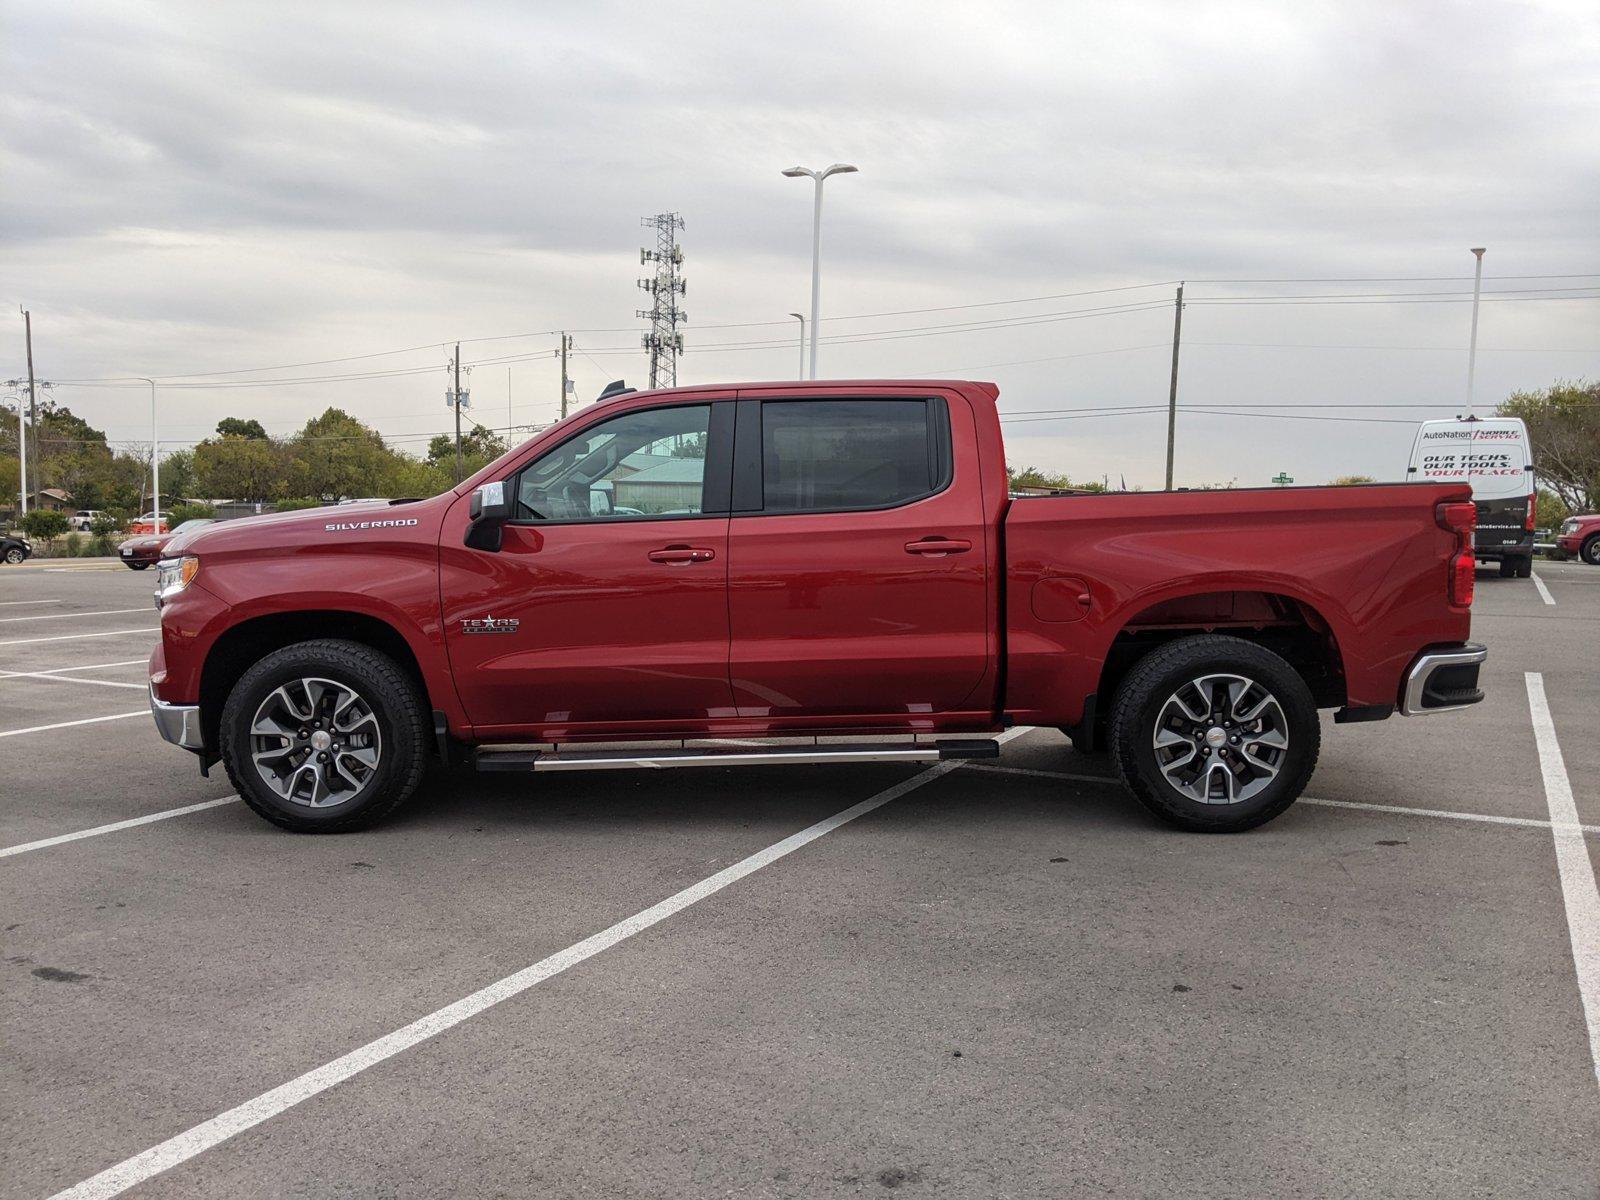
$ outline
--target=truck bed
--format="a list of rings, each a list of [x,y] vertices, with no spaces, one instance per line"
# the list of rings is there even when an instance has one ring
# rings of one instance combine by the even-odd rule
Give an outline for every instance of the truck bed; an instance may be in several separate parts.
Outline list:
[[[1075,726],[1104,704],[1119,661],[1114,645],[1158,639],[1165,627],[1299,631],[1292,636],[1327,638],[1337,653],[1337,677],[1324,682],[1319,702],[1361,711],[1395,705],[1403,673],[1421,644],[1468,638],[1470,614],[1447,603],[1447,574],[1457,539],[1434,520],[1440,503],[1471,500],[1464,484],[1405,484],[1020,497],[1011,501],[1004,516],[1006,673],[1004,709],[1018,723]]]

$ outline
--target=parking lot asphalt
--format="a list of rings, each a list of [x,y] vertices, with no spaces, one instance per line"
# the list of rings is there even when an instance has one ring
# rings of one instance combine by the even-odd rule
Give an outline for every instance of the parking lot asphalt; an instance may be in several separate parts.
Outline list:
[[[998,762],[926,771],[894,765],[477,777],[436,771],[400,818],[372,831],[316,839],[277,832],[236,802],[161,816],[231,795],[226,779],[157,739],[145,708],[143,663],[155,638],[149,571],[0,567],[0,1028],[0,1197],[46,1197],[134,1158],[124,1182],[139,1196],[862,1196],[1595,1196],[1600,1178],[1600,1088],[1581,982],[1600,971],[1585,933],[1581,869],[1600,858],[1599,569],[1540,563],[1538,583],[1479,573],[1473,635],[1490,646],[1485,703],[1460,714],[1325,728],[1322,760],[1303,800],[1273,824],[1238,838],[1185,835],[1156,825],[1114,784],[1104,757],[1077,755],[1055,731],[1030,731],[1007,743]],[[1543,703],[1584,833],[1551,829],[1551,739],[1540,747]],[[780,856],[766,849],[886,791],[893,797]],[[364,1047],[441,1011],[428,1036]],[[448,1007],[507,979],[491,1004]]]

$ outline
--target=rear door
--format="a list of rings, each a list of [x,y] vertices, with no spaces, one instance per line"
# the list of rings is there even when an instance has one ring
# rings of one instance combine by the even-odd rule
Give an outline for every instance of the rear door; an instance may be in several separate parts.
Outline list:
[[[959,400],[966,425],[952,435],[952,402],[940,395],[874,395],[809,399],[741,395],[738,412],[729,552],[730,677],[740,716],[783,718],[933,714],[960,710],[985,677],[988,659],[986,537],[970,414]]]
[[[1464,421],[1425,421],[1418,433],[1409,478],[1431,482],[1466,482],[1472,487],[1478,522],[1473,541],[1479,550],[1494,551],[1519,547],[1529,539],[1528,524],[1530,499],[1534,491],[1534,478],[1525,426],[1517,419],[1487,419]]]

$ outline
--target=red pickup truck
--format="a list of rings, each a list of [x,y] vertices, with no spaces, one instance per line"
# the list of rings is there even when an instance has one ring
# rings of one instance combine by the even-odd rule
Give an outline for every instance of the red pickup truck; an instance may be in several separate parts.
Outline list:
[[[233,520],[175,540],[160,568],[161,641],[150,662],[151,705],[162,736],[199,754],[203,771],[220,758],[240,795],[265,819],[291,830],[331,833],[381,819],[414,792],[430,757],[504,771],[802,762],[914,761],[994,755],[994,734],[1016,725],[1060,727],[1080,752],[1110,751],[1126,786],[1161,819],[1200,832],[1246,830],[1283,812],[1301,792],[1319,754],[1319,707],[1346,723],[1476,704],[1483,647],[1469,643],[1475,506],[1462,483],[1009,497],[994,384],[885,381],[724,386],[605,395],[439,497]]]

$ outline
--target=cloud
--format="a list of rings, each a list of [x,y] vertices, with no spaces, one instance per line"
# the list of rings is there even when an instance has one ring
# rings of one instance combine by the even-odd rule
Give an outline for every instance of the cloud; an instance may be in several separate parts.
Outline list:
[[[669,208],[683,212],[690,284],[685,381],[792,375],[786,316],[808,298],[810,188],[777,174],[793,162],[856,161],[862,173],[828,184],[824,310],[836,314],[923,308],[1169,280],[1468,274],[1467,246],[1488,244],[1490,275],[1599,272],[1600,18],[1583,4],[1389,5],[697,4],[664,12],[630,4],[83,4],[7,10],[8,91],[0,131],[7,169],[0,216],[14,296],[34,310],[40,363],[59,378],[187,372],[306,361],[478,335],[569,328],[581,333],[580,388],[642,373],[636,330],[639,217]],[[1463,394],[1465,313],[1460,305],[1205,308],[1186,314],[1185,400],[1456,402]],[[1165,401],[1166,353],[1065,356],[1169,339],[1171,310],[828,347],[825,372],[870,376],[991,362],[1008,407]],[[1195,417],[1185,423],[1184,462],[1197,481],[1289,471],[1301,478],[1389,471],[1403,428]],[[219,404],[283,430],[333,401],[395,433],[444,428],[439,378],[420,376],[170,397],[174,433],[202,436]],[[1485,306],[1482,395],[1600,368],[1594,317],[1595,302]],[[1160,423],[1130,416],[1015,432],[1017,452],[1040,465],[1157,481]],[[115,392],[62,389],[59,396],[120,437],[139,431]],[[551,367],[520,363],[523,421],[554,411]],[[928,317],[828,323],[827,334],[937,323]],[[1054,312],[1066,301],[957,313],[955,318]],[[1194,284],[1191,297],[1250,295],[1264,285]],[[1312,344],[1446,347],[1442,350],[1301,350]],[[15,363],[21,338],[5,328],[0,353]],[[773,341],[772,347],[709,350],[731,340]],[[776,321],[746,332],[711,325]],[[430,364],[435,349],[393,361]],[[1201,341],[1282,344],[1204,348]],[[506,347],[549,349],[552,337]]]

